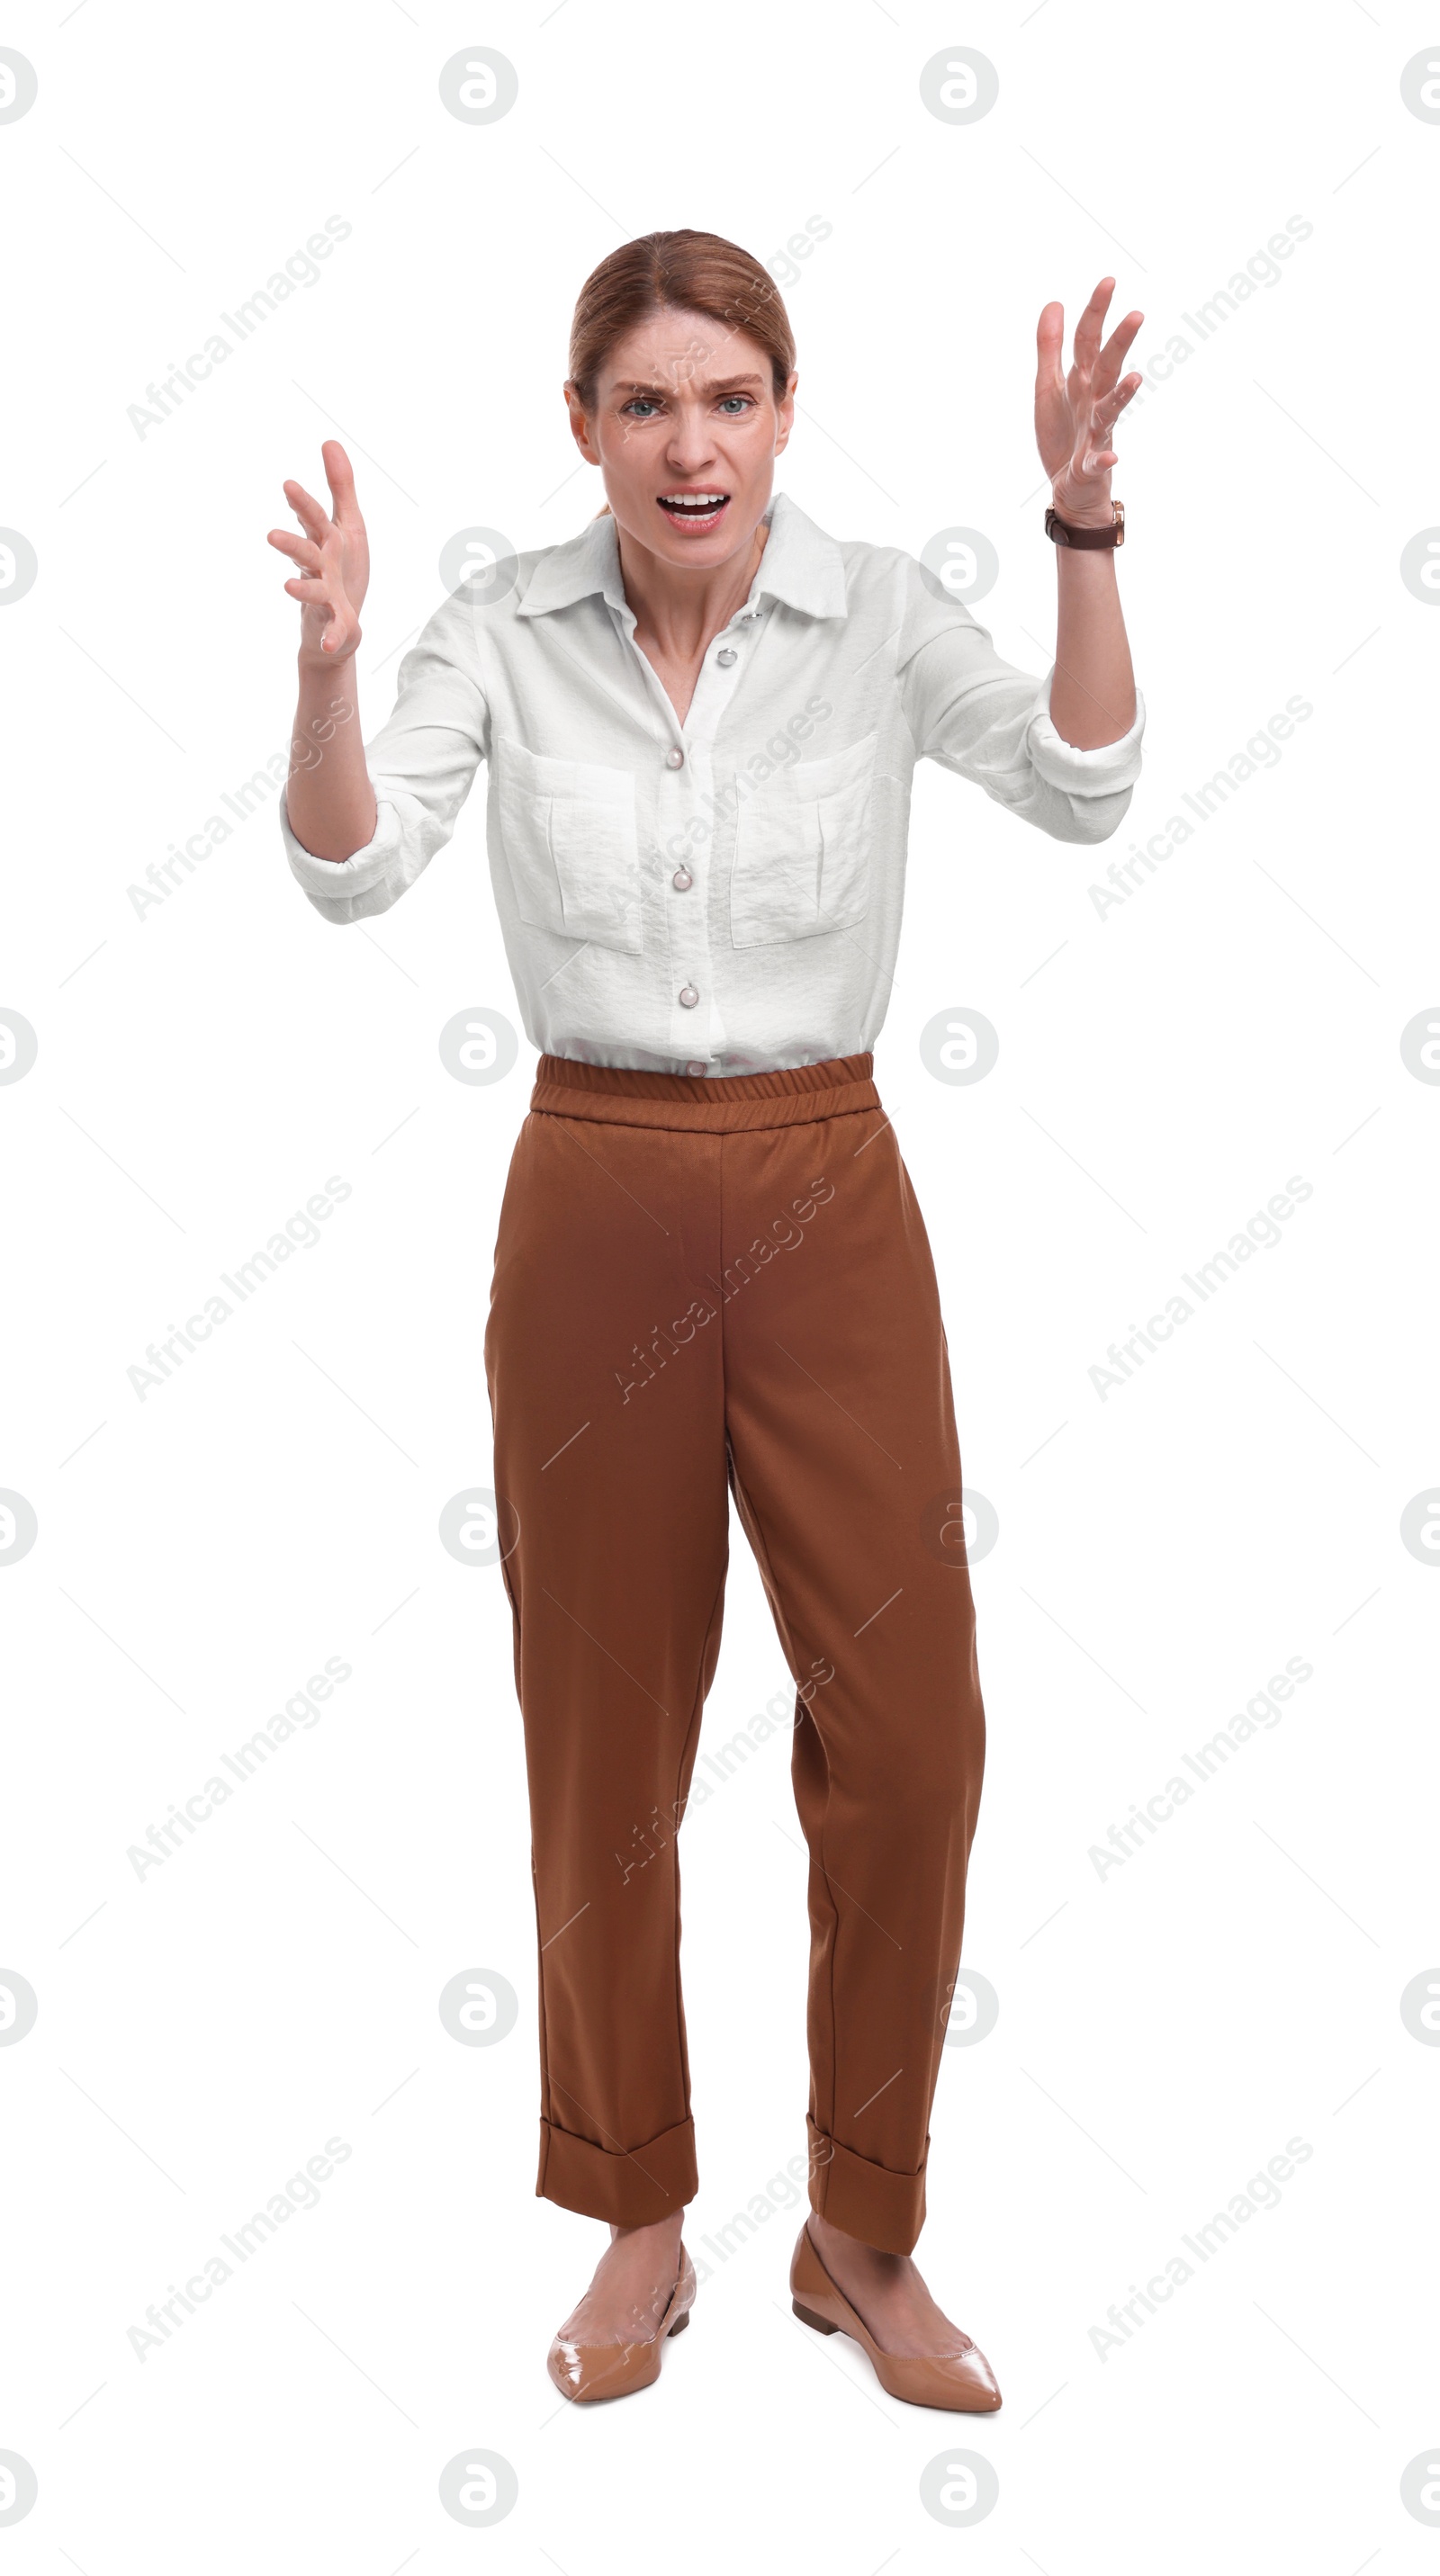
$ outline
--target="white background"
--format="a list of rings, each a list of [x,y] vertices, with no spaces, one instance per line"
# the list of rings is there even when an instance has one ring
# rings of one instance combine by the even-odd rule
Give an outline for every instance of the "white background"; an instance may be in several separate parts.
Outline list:
[[[1437,31],[1411,7],[753,6],[708,13],[262,1],[241,13],[89,3],[9,13],[39,97],[0,137],[10,372],[0,519],[35,547],[39,577],[0,617],[7,725],[5,1005],[38,1031],[35,1069],[4,1092],[8,1408],[0,1475],[39,1515],[37,1544],[2,1574],[10,1660],[2,1963],[37,1991],[36,2027],[1,2055],[9,2165],[1,2444],[33,2465],[39,2501],[0,2541],[13,2569],[630,2569],[641,2563],[984,2570],[1432,2569],[1440,2543],[1401,2503],[1401,2472],[1439,2436],[1433,2243],[1436,2053],[1402,2026],[1401,1990],[1436,1963],[1433,1570],[1401,1545],[1400,1514],[1434,1474],[1434,1090],[1404,1067],[1399,1038],[1440,984],[1428,784],[1438,620],[1399,578],[1401,547],[1436,519],[1430,290],[1439,129],[1406,109],[1400,72]],[[800,418],[778,479],[827,530],[915,550],[953,524],[989,534],[1001,576],[979,613],[1007,657],[1039,673],[1051,658],[1054,577],[1030,418],[1035,316],[1114,270],[1146,364],[1179,332],[1193,351],[1123,427],[1124,592],[1149,719],[1145,774],[1120,835],[1097,852],[1049,844],[942,772],[919,776],[900,976],[876,1062],[940,1268],[967,1479],[999,1512],[999,1542],[974,1569],[991,1740],[965,1952],[1000,1995],[996,2030],[942,2065],[921,2262],[1004,2386],[998,2418],[953,2421],[889,2401],[855,2347],[794,2325],[786,2286],[803,2118],[804,1868],[780,1733],[686,1825],[685,1958],[701,2167],[693,2250],[775,2183],[772,2216],[718,2263],[656,2390],[616,2408],[565,2408],[542,2366],[602,2232],[536,2198],[535,1961],[521,1741],[501,1580],[442,1551],[439,1511],[489,1464],[481,1345],[499,1193],[534,1059],[489,1089],[451,1079],[436,1037],[467,1006],[516,1013],[483,868],[482,797],[400,908],[341,936],[305,904],[264,811],[141,916],[127,891],[289,739],[296,615],[264,535],[332,432],[350,439],[376,563],[359,671],[366,731],[389,710],[400,648],[439,601],[441,546],[477,522],[533,547],[573,535],[602,497],[571,449],[559,392],[573,297],[595,260],[652,226],[712,226],[772,263],[812,215],[833,227],[785,291],[800,346]],[[310,1728],[142,1882],[126,1853],[333,1656],[353,1671]],[[270,1282],[142,1403],[126,1371],[334,1174],[352,1194]],[[333,214],[351,237],[171,418],[139,437],[126,411]],[[334,2136],[352,2151],[306,2210],[142,2361],[127,2332]],[[1102,1880],[1088,1852],[1295,1656],[1314,1675],[1179,1815]],[[1314,1194],[1178,1334],[1101,1401],[1088,1371],[1296,1174]],[[1295,696],[1314,713],[1175,855],[1102,916],[1088,891]],[[1296,2137],[1313,2149],[1278,2198],[1103,2358],[1090,2333]],[[729,1740],[786,1678],[740,1533],[704,1750]],[[981,1010],[1001,1034],[996,1070],[972,1089],[927,1074],[918,1032],[946,1008]],[[440,1988],[471,1967],[508,1979],[521,2012],[502,2044],[459,2047],[438,2019]],[[515,64],[518,104],[486,128],[446,113],[440,66],[477,41]],[[921,67],[957,40],[994,62],[999,103],[970,127],[926,111]],[[513,2464],[519,2503],[479,2532],[441,2508],[440,2471],[470,2445]],[[925,2510],[920,2473],[959,2447],[994,2465],[995,2510],[958,2535]],[[1204,341],[1184,323],[1294,216],[1313,231]]]

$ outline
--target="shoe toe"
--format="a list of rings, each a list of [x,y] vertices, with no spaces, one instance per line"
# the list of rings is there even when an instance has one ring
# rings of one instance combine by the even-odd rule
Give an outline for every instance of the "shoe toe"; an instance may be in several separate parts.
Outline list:
[[[959,2386],[964,2392],[968,2411],[989,2412],[998,2410],[1002,2402],[1001,2392],[988,2360],[979,2347],[972,2344],[953,2364]]]
[[[652,2341],[590,2346],[565,2341],[556,2336],[546,2361],[550,2376],[563,2395],[571,2400],[586,2402],[630,2393],[658,2375],[658,2349]]]
[[[605,2344],[585,2344],[557,2332],[547,2354],[547,2372],[563,2396],[572,2401],[589,2402],[630,2394],[650,2384],[659,2375],[661,2345],[687,2325],[697,2283],[693,2265],[682,2243],[680,2267],[675,2290],[656,2333],[638,2340]]]
[[[959,2354],[931,2356],[894,2356],[871,2348],[871,2358],[882,2385],[892,2395],[909,2404],[946,2411],[980,2414],[997,2411],[1001,2403],[1000,2390],[983,2355],[973,2346]]]
[[[585,2348],[556,2334],[549,2349],[546,2366],[551,2379],[565,2397],[574,2398],[582,2392],[587,2376],[586,2365],[591,2356]]]

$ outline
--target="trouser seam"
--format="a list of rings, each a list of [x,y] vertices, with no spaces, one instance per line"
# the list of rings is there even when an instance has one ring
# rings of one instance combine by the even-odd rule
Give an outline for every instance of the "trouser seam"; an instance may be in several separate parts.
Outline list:
[[[703,1714],[705,1671],[716,1616],[722,1603],[728,1572],[728,1534],[725,1558],[700,1645],[700,1657],[692,1715],[677,1766],[675,1795],[672,1805],[676,1829],[672,1843],[676,2028],[676,2038],[686,2116],[691,2116],[688,2051],[684,2034],[680,1963],[680,1877],[678,1836],[682,1820],[680,1788],[691,1743],[695,1741]]]
[[[727,1453],[737,1497],[742,1499],[750,1521],[747,1531],[766,1576],[770,1600],[780,1608],[782,1643],[790,1662],[792,1678],[796,1686],[796,1725],[802,1717],[814,1726],[813,1716],[800,1697],[796,1655],[780,1585],[771,1561],[761,1518],[739,1473],[727,1430]],[[824,1830],[830,1804],[830,1765],[823,1738],[816,1726],[816,1737],[826,1770],[826,1798],[818,1865],[832,1911],[833,1924],[829,1962],[829,2109],[824,2131],[833,2145],[838,2054],[835,1991],[835,1964],[840,1916],[824,1853]]]
[[[748,1520],[747,1531],[766,1578],[769,1599],[778,1612],[782,1646],[786,1652],[796,1690],[796,1726],[800,1721],[798,1662],[782,1592],[771,1558],[761,1518],[742,1480],[729,1435],[726,1351],[722,1302],[722,1389],[727,1398],[725,1431],[728,1466],[737,1497],[743,1501]],[[833,2139],[838,2055],[835,1986],[835,1964],[840,1917],[824,1854],[824,1826],[830,1804],[830,1765],[817,1727],[817,1740],[826,1769],[825,1815],[822,1819],[818,1865],[832,1913],[828,1982],[829,2048],[829,2102],[827,2130]],[[723,1143],[720,1158],[721,1237],[719,1249],[721,1280],[724,1276],[724,1154]],[[814,1723],[807,1708],[804,1715]]]

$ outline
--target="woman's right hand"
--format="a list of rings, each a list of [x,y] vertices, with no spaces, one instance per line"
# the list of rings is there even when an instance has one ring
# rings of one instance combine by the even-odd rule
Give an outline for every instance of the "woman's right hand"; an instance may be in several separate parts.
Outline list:
[[[343,445],[332,439],[322,444],[322,457],[333,503],[333,517],[298,482],[287,480],[282,487],[304,535],[272,528],[267,541],[296,565],[296,572],[283,587],[302,607],[300,656],[301,668],[328,669],[353,656],[361,639],[359,616],[369,583],[368,540],[356,497],[353,473]]]

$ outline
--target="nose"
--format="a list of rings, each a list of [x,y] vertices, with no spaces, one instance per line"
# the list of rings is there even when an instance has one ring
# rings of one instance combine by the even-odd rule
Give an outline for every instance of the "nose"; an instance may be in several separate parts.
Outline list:
[[[713,458],[714,446],[708,422],[701,404],[685,402],[677,408],[667,449],[667,466],[681,476],[693,476]]]

